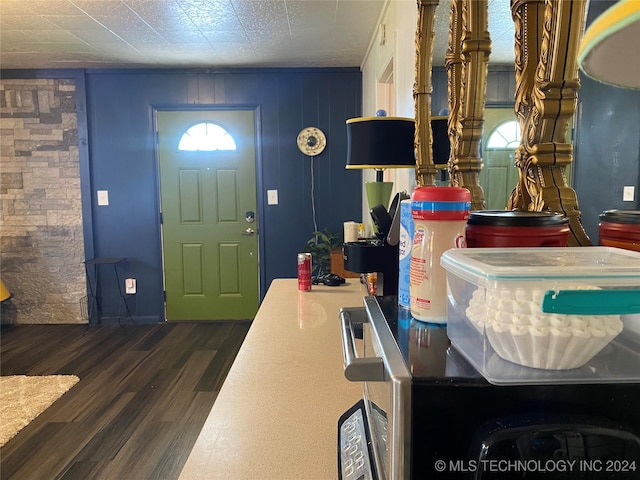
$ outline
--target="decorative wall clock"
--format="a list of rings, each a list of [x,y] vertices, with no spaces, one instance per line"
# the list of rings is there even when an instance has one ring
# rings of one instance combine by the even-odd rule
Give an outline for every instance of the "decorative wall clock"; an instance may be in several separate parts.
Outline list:
[[[299,134],[297,138],[297,145],[301,152],[309,156],[315,156],[320,154],[326,147],[326,136],[318,127],[305,127]]]

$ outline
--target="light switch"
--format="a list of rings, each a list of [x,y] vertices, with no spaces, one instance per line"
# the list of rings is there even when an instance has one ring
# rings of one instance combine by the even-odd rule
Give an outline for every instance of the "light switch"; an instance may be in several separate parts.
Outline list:
[[[97,193],[97,198],[98,206],[108,206],[109,204],[108,191],[106,190],[98,190]]]
[[[627,201],[631,202],[634,201],[635,187],[633,186],[624,186],[623,189],[623,201]]]
[[[267,201],[268,205],[277,205],[278,203],[278,190],[273,189],[275,190],[267,190]]]
[[[132,278],[129,278],[125,279],[125,293],[128,294],[135,294],[136,292],[136,279]]]

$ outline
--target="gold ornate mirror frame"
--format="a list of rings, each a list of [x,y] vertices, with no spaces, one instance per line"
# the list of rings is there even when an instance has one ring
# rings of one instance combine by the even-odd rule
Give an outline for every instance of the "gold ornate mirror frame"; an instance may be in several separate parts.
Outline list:
[[[416,162],[416,181],[418,186],[434,185],[437,171],[432,155],[431,105],[432,85],[432,64],[435,12],[440,0],[418,0],[418,17],[416,35],[416,52],[415,81],[413,94],[414,100],[416,125],[415,136]]]
[[[449,45],[446,55],[446,69],[448,78],[449,116],[449,134],[451,145],[451,153],[448,167],[451,185],[468,188],[471,193],[471,210],[480,210],[485,208],[484,193],[479,183],[479,173],[482,168],[481,143],[483,130],[488,62],[491,49],[491,42],[488,30],[488,6],[486,0],[451,0],[449,38]]]
[[[566,142],[567,129],[574,113],[580,84],[578,75],[577,52],[584,29],[587,0],[511,0],[511,11],[515,26],[515,73],[516,77],[515,112],[522,131],[522,139],[515,156],[515,165],[519,170],[519,180],[506,204],[508,210],[563,212],[569,219],[571,232],[568,246],[592,245],[581,223],[576,193],[566,182],[565,169],[573,160],[573,145]],[[479,182],[479,173],[482,168],[480,145],[483,130],[488,62],[491,46],[488,24],[487,0],[451,0],[449,40],[446,62],[448,80],[450,155],[448,166],[451,184],[468,188],[472,194],[472,210],[485,209],[484,194]],[[416,180],[418,185],[435,185],[436,168],[431,153],[432,136],[430,124],[432,87],[431,80],[435,11],[439,0],[418,0],[418,24],[416,36],[416,79],[414,90],[416,121]]]
[[[563,213],[569,218],[571,231],[568,246],[592,245],[581,223],[576,193],[566,182],[565,169],[573,161],[573,144],[566,143],[567,129],[575,111],[580,83],[578,74],[577,53],[584,30],[586,15],[586,0],[511,0],[512,17],[515,23],[516,81],[515,110],[522,132],[522,141],[516,152],[515,164],[519,169],[519,181],[508,202],[507,209],[535,211],[549,210]],[[531,48],[540,44],[540,49]]]

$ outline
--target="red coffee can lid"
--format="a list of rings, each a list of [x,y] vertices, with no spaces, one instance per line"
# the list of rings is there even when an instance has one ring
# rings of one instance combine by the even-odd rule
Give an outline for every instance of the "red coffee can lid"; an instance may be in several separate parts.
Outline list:
[[[417,187],[412,194],[412,200],[417,201],[446,202],[471,202],[471,195],[468,189],[459,187],[435,186],[427,186],[425,187]]]
[[[555,227],[569,224],[569,220],[564,214],[548,211],[539,212],[519,211],[494,210],[478,210],[470,213],[468,221],[469,225],[495,226],[512,227]]]
[[[606,222],[614,223],[635,224],[640,224],[640,210],[618,210],[614,209],[605,211],[599,216],[601,221]]]

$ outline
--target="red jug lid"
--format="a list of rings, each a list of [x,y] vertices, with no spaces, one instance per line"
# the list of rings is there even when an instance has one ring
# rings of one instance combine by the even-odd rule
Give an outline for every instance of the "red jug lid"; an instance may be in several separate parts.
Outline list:
[[[428,186],[424,187],[417,187],[412,194],[412,201],[445,202],[471,202],[471,195],[468,189],[459,187],[439,186]]]

